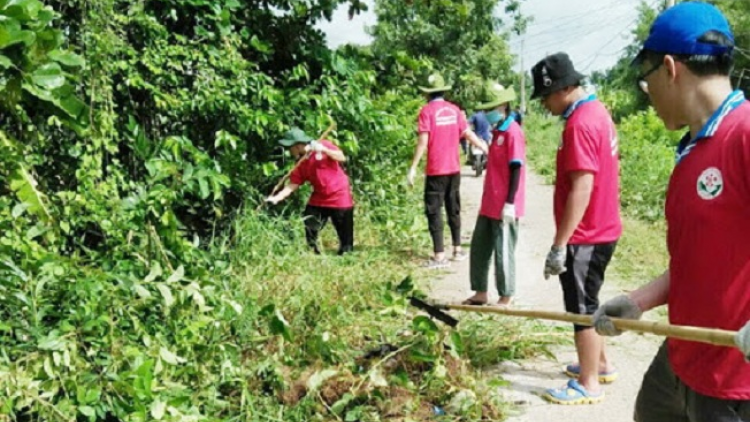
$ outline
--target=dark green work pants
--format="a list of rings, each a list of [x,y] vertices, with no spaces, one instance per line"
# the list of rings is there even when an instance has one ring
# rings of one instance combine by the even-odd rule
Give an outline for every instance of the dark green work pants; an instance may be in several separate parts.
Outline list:
[[[481,292],[487,292],[490,261],[494,255],[496,268],[495,280],[499,295],[509,297],[515,294],[515,252],[518,235],[518,220],[504,226],[502,220],[496,220],[480,215],[477,219],[471,242],[470,257],[470,278],[472,291]]]

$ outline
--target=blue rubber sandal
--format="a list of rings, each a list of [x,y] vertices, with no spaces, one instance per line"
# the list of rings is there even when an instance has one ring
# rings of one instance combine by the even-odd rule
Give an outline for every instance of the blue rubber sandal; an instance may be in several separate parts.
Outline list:
[[[599,382],[601,383],[608,384],[614,382],[618,378],[619,374],[617,370],[613,369],[612,371],[599,371]],[[563,372],[568,376],[575,379],[578,379],[580,375],[580,364],[570,364],[565,367]]]
[[[572,379],[568,381],[567,385],[560,388],[552,389],[548,389],[542,397],[555,404],[570,405],[595,404],[603,401],[605,395],[603,391],[595,395],[591,394],[581,385],[576,380]]]

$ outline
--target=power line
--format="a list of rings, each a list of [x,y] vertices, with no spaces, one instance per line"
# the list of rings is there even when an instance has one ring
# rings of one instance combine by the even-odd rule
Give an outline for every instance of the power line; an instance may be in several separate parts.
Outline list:
[[[577,38],[584,36],[589,36],[610,28],[610,25],[614,24],[622,19],[622,16],[617,16],[612,18],[611,18],[604,22],[598,22],[593,25],[581,27],[571,33],[565,34],[565,37],[557,37],[555,40],[538,45],[527,51],[527,54],[533,54],[543,50],[547,50],[550,48],[558,48]]]
[[[597,58],[604,56],[618,54],[624,51],[627,47],[622,48],[617,52],[613,54],[602,54],[601,51],[611,44],[617,39],[621,37],[624,32],[629,29],[640,20],[640,16],[637,16],[605,44],[597,50],[593,57],[588,63],[580,72],[584,72],[588,70],[593,64]],[[649,7],[654,7],[661,0],[653,0]]]
[[[543,23],[551,22],[553,21],[557,23],[566,22],[571,22],[588,15],[611,8],[614,4],[622,4],[621,0],[612,0],[606,5],[596,9],[592,10],[587,10],[583,12],[579,13],[572,14],[560,16],[539,21],[533,21],[528,25],[529,27],[536,26]]]
[[[578,15],[575,18],[565,22],[560,22],[556,25],[534,32],[525,33],[511,41],[509,44],[519,43],[522,39],[527,41],[531,38],[542,36],[557,32],[560,30],[575,24],[575,30],[581,29],[579,19],[586,16],[590,16],[598,11],[609,9],[609,7],[600,9],[596,9],[595,11],[587,11],[586,13]],[[624,13],[616,17],[618,20],[623,17],[629,15],[630,11],[629,9]],[[593,27],[598,26],[599,22],[588,24]],[[612,3],[621,3],[616,1]]]
[[[563,39],[557,38],[553,42],[545,43],[525,52],[525,55],[534,54],[540,51],[563,46],[574,39],[583,36],[590,36],[602,30],[611,28],[611,25],[621,20],[622,16],[617,16],[613,19],[611,18],[603,22],[598,22],[594,25],[598,28],[592,31],[590,26],[582,26],[571,34],[567,34]],[[627,48],[627,46],[622,48],[615,52],[609,53],[603,53],[604,50],[620,37],[628,30],[633,28],[635,24],[639,21],[640,14],[633,19],[613,37],[600,47],[584,63],[586,63],[582,70],[585,71],[591,68],[598,58],[606,56],[612,56],[622,54]],[[653,9],[661,0],[653,0],[646,4]]]
[[[584,72],[590,68],[596,60],[597,58],[601,57],[600,53],[608,46],[617,39],[621,37],[624,32],[632,27],[632,25],[638,22],[639,18],[638,16],[630,22],[620,31],[605,44],[597,50],[594,56],[586,67],[581,70],[581,72]],[[621,49],[620,51],[625,50]]]

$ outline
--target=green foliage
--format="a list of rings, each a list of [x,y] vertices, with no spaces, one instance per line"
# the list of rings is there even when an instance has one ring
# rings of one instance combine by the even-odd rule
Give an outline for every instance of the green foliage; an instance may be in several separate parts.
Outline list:
[[[375,418],[396,387],[407,390],[412,404],[401,413],[416,414],[428,405],[448,403],[457,389],[474,388],[470,377],[448,367],[466,355],[461,337],[405,312],[408,282],[395,289],[389,283],[408,271],[410,256],[426,248],[425,223],[417,194],[404,186],[404,173],[414,145],[414,121],[422,101],[407,81],[433,62],[400,50],[392,62],[365,49],[328,50],[314,23],[346,4],[354,14],[366,8],[362,1],[163,0],[142,3],[120,0],[20,0],[0,4],[0,279],[0,420],[176,421],[259,420],[273,414],[290,421]],[[335,260],[305,252],[302,221],[282,218],[299,213],[303,194],[269,212],[249,212],[293,163],[275,142],[287,127],[298,124],[313,136],[328,125],[328,114],[338,123],[331,137],[344,150],[357,204],[358,247],[365,252]],[[330,403],[312,395],[289,405],[284,397],[296,374],[320,367],[315,383],[324,393],[331,370],[348,374],[356,382]],[[508,71],[510,60],[504,41],[492,34],[489,44],[474,36],[463,57],[489,75]],[[370,366],[363,373],[354,362],[372,343],[392,343],[404,352],[402,371]],[[494,417],[477,400],[464,408],[467,420]],[[331,233],[325,232],[323,245],[331,247]],[[483,37],[498,28],[484,27]]]
[[[601,97],[605,99],[616,122],[620,121],[631,114],[647,108],[648,104],[648,99],[638,86],[637,81],[640,70],[630,64],[639,52],[648,35],[650,27],[660,10],[654,8],[646,2],[642,2],[638,9],[639,14],[636,26],[631,32],[634,38],[634,42],[627,46],[623,55],[611,69],[601,72],[595,72],[591,77],[592,82],[598,87]],[[664,6],[660,3],[659,8]]]
[[[382,68],[395,71],[407,65],[410,71],[406,82],[413,84],[434,70],[441,72],[449,83],[454,86],[449,96],[464,108],[471,109],[477,101],[484,80],[495,80],[508,85],[512,77],[513,58],[507,44],[507,36],[499,33],[503,28],[503,23],[493,12],[499,9],[505,0],[426,1],[422,0],[408,1],[378,0],[376,4],[377,24],[372,27],[371,33],[375,38],[372,48],[373,54],[380,60]],[[517,1],[507,3],[507,13],[518,22],[522,17],[518,15]],[[419,58],[425,62],[407,62],[404,58]]]
[[[620,146],[621,170],[621,201],[623,209],[632,216],[650,221],[663,220],[666,189],[674,164],[676,145],[683,134],[679,132],[669,132],[651,107],[645,111],[634,114],[624,119],[618,127]]]

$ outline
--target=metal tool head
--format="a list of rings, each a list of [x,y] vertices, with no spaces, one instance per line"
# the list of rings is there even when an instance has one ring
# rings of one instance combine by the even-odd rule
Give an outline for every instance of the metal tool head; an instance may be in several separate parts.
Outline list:
[[[441,309],[448,309],[444,306],[438,305],[432,305],[417,298],[413,296],[410,299],[410,303],[411,305],[424,311],[432,317],[444,323],[453,328],[455,328],[459,322],[459,321],[448,314]]]

